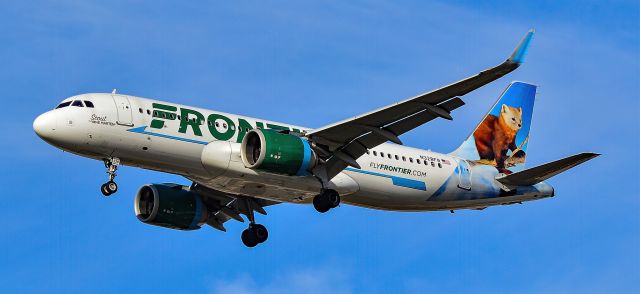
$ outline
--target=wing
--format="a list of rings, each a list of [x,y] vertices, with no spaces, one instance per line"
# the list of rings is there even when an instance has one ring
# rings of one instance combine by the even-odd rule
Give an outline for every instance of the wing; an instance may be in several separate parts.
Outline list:
[[[203,196],[203,200],[210,214],[207,224],[214,228],[223,231],[227,231],[223,224],[227,221],[233,219],[243,223],[244,221],[240,214],[244,214],[249,218],[255,212],[265,215],[267,214],[263,207],[281,203],[242,195],[233,195],[209,188],[195,182],[191,189]]]
[[[373,148],[387,141],[402,144],[398,136],[438,117],[451,120],[450,112],[465,104],[458,96],[462,96],[507,74],[519,67],[522,61],[535,31],[530,30],[509,58],[499,65],[483,71],[475,75],[449,85],[361,115],[314,130],[306,134],[307,138],[316,144],[318,152],[325,157],[325,163],[318,166],[314,169],[314,174],[329,180],[348,166],[360,168],[355,160],[363,155],[367,149]]]

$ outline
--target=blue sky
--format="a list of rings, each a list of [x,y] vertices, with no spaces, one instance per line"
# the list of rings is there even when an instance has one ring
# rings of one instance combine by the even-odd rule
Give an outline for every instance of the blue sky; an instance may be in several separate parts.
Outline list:
[[[141,1],[11,1],[0,8],[0,80],[5,111],[0,126],[2,133],[0,160],[4,163],[0,209],[0,293],[109,293],[132,292],[178,293],[387,292],[518,292],[522,293],[601,292],[639,292],[640,271],[639,118],[640,112],[640,8],[637,1],[484,1],[324,1],[320,4],[280,1],[211,2]],[[152,182],[189,183],[177,176],[125,167],[119,171],[120,192],[107,200],[98,191],[106,176],[101,163],[59,151],[38,139],[30,127],[33,119],[65,97],[86,92],[107,92],[116,87],[120,92],[312,127],[325,125],[455,81],[504,60],[530,27],[538,29],[524,66],[512,74],[464,97],[468,105],[454,112],[454,121],[437,120],[403,136],[404,144],[448,152],[460,145],[511,79],[540,84],[533,117],[527,165],[538,164],[583,151],[601,152],[604,156],[552,179],[557,198],[470,212],[395,213],[345,206],[320,216],[311,206],[281,205],[269,208],[269,215],[258,219],[270,229],[270,241],[252,250],[242,246],[239,236],[245,224],[229,222],[227,234],[208,228],[189,233],[140,224],[133,214],[133,195],[140,185]]]

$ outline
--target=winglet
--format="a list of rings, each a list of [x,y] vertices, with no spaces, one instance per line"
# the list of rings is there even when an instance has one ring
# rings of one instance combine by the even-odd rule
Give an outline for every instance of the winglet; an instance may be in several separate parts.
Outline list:
[[[509,61],[518,64],[522,63],[523,61],[531,41],[535,32],[535,30],[534,29],[530,29],[525,36],[521,42],[512,54],[508,60]]]

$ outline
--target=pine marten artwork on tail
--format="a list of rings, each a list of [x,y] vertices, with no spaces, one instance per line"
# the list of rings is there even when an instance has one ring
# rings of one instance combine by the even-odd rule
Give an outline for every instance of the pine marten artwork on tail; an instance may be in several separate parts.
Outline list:
[[[536,86],[528,83],[513,81],[491,108],[489,112],[476,127],[471,134],[452,154],[471,163],[473,168],[484,169],[491,167],[495,168],[498,173],[509,174],[524,170],[534,103],[536,92]]]
[[[484,160],[492,162],[495,161],[495,165],[498,170],[503,173],[511,173],[505,166],[508,150],[512,151],[511,157],[518,158],[524,157],[525,153],[516,144],[516,137],[518,132],[522,126],[522,108],[517,108],[502,104],[499,117],[489,114],[476,129],[473,135],[480,160]]]

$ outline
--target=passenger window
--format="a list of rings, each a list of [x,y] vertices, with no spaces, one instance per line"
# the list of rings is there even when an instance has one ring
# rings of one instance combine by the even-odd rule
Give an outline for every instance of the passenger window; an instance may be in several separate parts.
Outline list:
[[[80,107],[84,107],[82,103],[83,102],[79,100],[75,100],[71,105],[73,106]]]
[[[139,108],[139,112],[142,113],[143,113],[143,109],[141,108]]]
[[[423,164],[428,166],[428,161],[425,160],[424,162],[425,163]]]
[[[392,155],[391,154],[387,154],[388,158],[391,159],[392,157]]]
[[[419,164],[421,163],[420,159],[416,159],[416,163]]]
[[[215,125],[217,127],[219,127],[219,122],[216,122]]]
[[[90,101],[85,100],[84,103],[86,107],[90,108],[94,108],[94,104]]]
[[[368,150],[366,150],[366,154],[369,155],[370,153],[370,151]]]
[[[383,157],[385,156],[383,152],[380,152],[380,156]]]
[[[404,156],[402,156],[402,161],[406,161],[406,157]]]
[[[395,159],[398,160],[399,160],[399,156],[397,155],[395,155]]]
[[[376,156],[377,156],[377,152],[375,151],[373,151],[373,155]]]
[[[412,164],[413,162],[413,158],[410,157],[409,160]]]
[[[69,102],[64,102],[60,104],[56,107],[56,109],[61,108],[63,108],[69,106],[71,103],[71,101],[67,101]]]
[[[438,167],[441,168],[442,168],[442,164],[440,163],[438,163]]]
[[[435,162],[431,161],[431,166],[434,167],[435,167]]]
[[[148,115],[151,115],[151,112],[148,108],[146,111]]]

